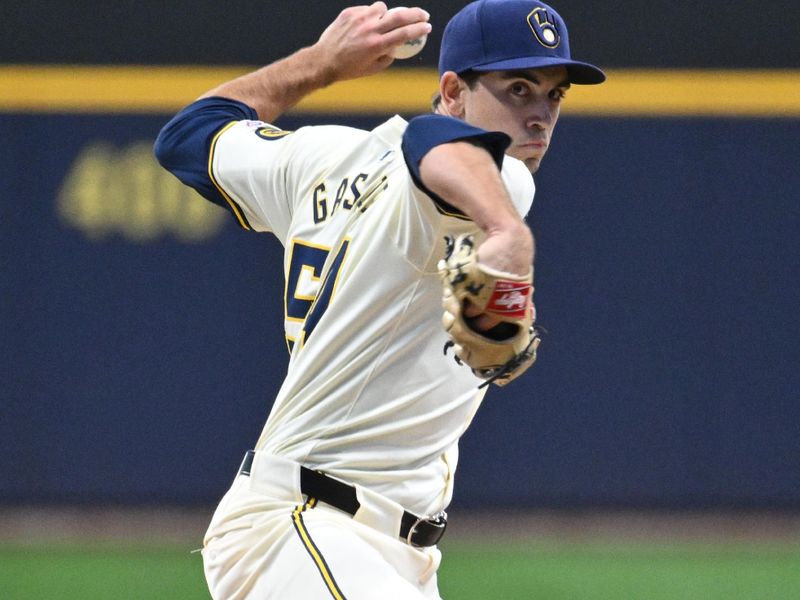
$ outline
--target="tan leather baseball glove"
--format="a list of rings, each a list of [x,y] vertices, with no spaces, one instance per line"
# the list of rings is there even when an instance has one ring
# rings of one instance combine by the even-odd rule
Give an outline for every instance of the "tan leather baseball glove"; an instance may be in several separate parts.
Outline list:
[[[437,264],[443,284],[443,324],[450,338],[444,349],[453,347],[457,362],[467,364],[476,376],[486,380],[480,387],[493,383],[502,386],[517,378],[535,362],[541,339],[534,326],[532,267],[527,275],[521,276],[494,270],[478,262],[474,239],[467,234],[454,239],[448,236],[446,257]],[[470,325],[472,320],[463,313],[470,304],[479,312],[499,319],[500,323],[485,331],[479,331]]]

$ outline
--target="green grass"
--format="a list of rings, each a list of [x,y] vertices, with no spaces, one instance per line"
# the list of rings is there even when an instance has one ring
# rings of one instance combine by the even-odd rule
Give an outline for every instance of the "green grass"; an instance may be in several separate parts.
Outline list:
[[[445,599],[491,598],[568,600],[800,600],[800,546],[764,546],[677,544],[663,546],[639,544],[577,544],[549,546],[538,544],[503,549],[461,545],[446,555],[440,573],[440,589]]]
[[[141,600],[159,599],[170,600],[210,599],[203,577],[201,554],[191,554],[189,549],[139,545],[126,549],[106,544],[90,547],[71,545],[0,547],[0,598],[7,600]]]
[[[531,600],[800,600],[800,545],[605,544],[552,544],[536,543],[507,546],[451,542],[444,545],[445,558],[439,573],[440,587],[444,600],[510,599]],[[41,545],[0,545],[0,599],[5,600],[138,600],[161,599],[176,600],[209,599],[203,579],[201,556],[187,548],[138,545],[123,549],[116,545],[87,546],[61,544],[48,547]]]

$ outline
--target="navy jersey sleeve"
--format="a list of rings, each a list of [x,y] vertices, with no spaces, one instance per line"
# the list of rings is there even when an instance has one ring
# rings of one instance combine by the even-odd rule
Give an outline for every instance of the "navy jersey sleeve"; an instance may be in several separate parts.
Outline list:
[[[233,121],[258,119],[256,111],[247,105],[238,101],[220,97],[211,97],[196,101],[183,109],[162,128],[154,144],[154,153],[159,163],[178,178],[182,183],[195,189],[205,198],[231,211],[231,207],[212,180],[209,173],[209,154],[212,141],[216,133],[223,127]]]
[[[429,151],[439,145],[459,141],[468,141],[484,148],[490,153],[500,171],[506,151],[511,142],[510,137],[502,132],[491,132],[472,126],[461,120],[443,115],[430,114],[417,117],[410,121],[403,136],[402,147],[404,157],[414,183],[428,195],[442,211],[448,214],[464,215],[429,189],[422,183],[419,170],[420,162]]]

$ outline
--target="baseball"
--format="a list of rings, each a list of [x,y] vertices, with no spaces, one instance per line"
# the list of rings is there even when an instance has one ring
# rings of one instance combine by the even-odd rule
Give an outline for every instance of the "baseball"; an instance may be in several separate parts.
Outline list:
[[[419,53],[425,46],[427,39],[427,34],[407,41],[395,47],[392,52],[392,56],[396,59],[407,59],[412,57]],[[386,14],[405,9],[407,7],[395,7],[388,10]]]

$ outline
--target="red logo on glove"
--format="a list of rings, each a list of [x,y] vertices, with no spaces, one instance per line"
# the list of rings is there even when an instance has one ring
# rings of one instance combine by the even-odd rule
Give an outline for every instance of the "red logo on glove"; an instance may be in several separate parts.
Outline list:
[[[530,305],[532,287],[530,284],[505,280],[500,280],[496,282],[495,289],[487,304],[486,311],[494,314],[517,319],[521,319],[525,317]]]

